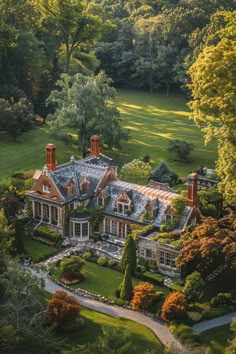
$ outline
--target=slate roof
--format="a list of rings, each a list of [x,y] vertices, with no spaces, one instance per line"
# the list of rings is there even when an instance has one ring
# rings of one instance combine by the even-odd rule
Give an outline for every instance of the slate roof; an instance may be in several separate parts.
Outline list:
[[[145,210],[145,206],[149,200],[152,204],[156,206],[158,205],[158,212],[153,221],[154,226],[160,226],[163,219],[165,217],[164,212],[170,201],[178,195],[177,193],[172,193],[151,188],[121,181],[113,181],[108,184],[110,195],[108,202],[105,208],[105,213],[111,215],[132,221],[137,222],[144,222],[142,216]],[[130,196],[133,204],[133,208],[131,213],[125,215],[119,213],[115,211],[115,202],[120,193],[124,191]]]
[[[50,172],[50,177],[54,182],[59,190],[65,201],[74,200],[74,199],[83,200],[89,198],[93,196],[97,186],[105,174],[107,169],[106,166],[101,166],[91,165],[86,163],[82,160],[78,161],[72,161],[68,163],[57,166],[57,168],[54,172]],[[75,183],[76,194],[72,196],[68,196],[66,192],[65,187],[69,184],[71,180]],[[85,176],[89,183],[89,187],[87,191],[81,191],[80,184]]]

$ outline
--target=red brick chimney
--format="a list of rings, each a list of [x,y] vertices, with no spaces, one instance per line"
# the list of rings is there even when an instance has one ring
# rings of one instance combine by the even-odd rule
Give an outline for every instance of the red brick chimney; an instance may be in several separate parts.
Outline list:
[[[197,173],[193,173],[188,176],[188,197],[186,203],[186,205],[192,207],[196,207],[198,204],[197,192],[198,184],[198,177]]]
[[[91,156],[94,156],[99,157],[100,153],[100,137],[96,135],[92,135],[94,136],[91,136],[90,140],[91,146]]]
[[[56,157],[55,153],[56,147],[54,144],[48,144],[45,146],[46,154],[46,164],[47,168],[51,171],[55,171],[56,169]]]

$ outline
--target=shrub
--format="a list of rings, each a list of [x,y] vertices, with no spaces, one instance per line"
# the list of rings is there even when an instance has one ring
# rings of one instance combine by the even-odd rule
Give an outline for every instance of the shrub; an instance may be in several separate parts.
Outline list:
[[[62,272],[65,273],[79,273],[82,268],[84,264],[84,260],[81,257],[77,256],[72,256],[68,257],[64,257],[61,261],[60,266]]]
[[[172,292],[166,299],[162,307],[161,313],[161,317],[165,320],[169,321],[173,319],[181,319],[185,317],[187,313],[187,300],[185,295],[181,293],[177,292]]]
[[[196,271],[186,277],[185,285],[183,291],[188,298],[188,299],[193,300],[197,300],[199,297],[199,295],[205,284],[205,283],[202,278],[200,273]]]
[[[125,303],[125,301],[120,298],[118,298],[114,300],[115,304],[119,306],[123,306]]]
[[[143,266],[145,266],[145,262],[146,262],[144,257],[139,257],[138,260],[138,265]]]
[[[149,260],[148,262],[148,266],[149,270],[156,270],[157,268],[157,264],[155,260]]]
[[[72,296],[71,296],[64,291],[56,291],[53,295],[51,300],[49,302],[47,308],[47,319],[49,323],[55,325],[55,326],[60,328],[64,328],[71,324],[73,322],[78,318],[79,318],[81,309],[80,304],[78,300]]]
[[[217,296],[212,298],[210,302],[210,304],[212,307],[216,307],[224,305],[231,305],[233,303],[233,299],[231,294],[229,293],[218,293]]]
[[[154,287],[152,284],[145,282],[143,282],[134,287],[133,296],[131,303],[133,309],[138,310],[146,310],[153,304],[154,298]]]
[[[154,274],[150,272],[147,271],[143,273],[143,279],[145,279],[145,280],[154,284],[161,285],[163,285],[164,279],[164,277],[160,274]]]
[[[92,257],[92,253],[88,251],[89,252],[85,252],[82,256],[83,259],[88,260]]]
[[[203,315],[203,314],[198,312],[188,311],[187,314],[189,318],[195,322],[200,321],[202,319]]]
[[[108,260],[107,259],[105,256],[100,256],[97,260],[97,264],[99,264],[101,266],[105,266],[106,265]]]
[[[146,267],[138,265],[137,267],[136,265],[136,272],[142,273],[146,272]]]
[[[39,237],[45,238],[54,242],[57,242],[61,240],[62,238],[61,234],[54,230],[44,226],[40,226],[34,231],[34,235],[37,236],[41,236]]]
[[[107,264],[108,266],[108,267],[112,268],[116,263],[117,265],[117,262],[111,259],[109,259]]]

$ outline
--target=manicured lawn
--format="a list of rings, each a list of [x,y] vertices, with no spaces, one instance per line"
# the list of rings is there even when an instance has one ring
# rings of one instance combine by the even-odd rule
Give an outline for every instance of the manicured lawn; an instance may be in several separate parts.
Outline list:
[[[80,344],[84,344],[89,342],[93,342],[102,332],[102,326],[107,326],[118,327],[127,330],[131,335],[131,339],[133,343],[133,349],[129,354],[142,354],[148,349],[156,349],[160,354],[164,353],[164,349],[162,344],[150,329],[136,322],[129,320],[121,318],[115,318],[89,309],[83,308],[81,312],[81,316],[85,319],[85,327],[76,331],[69,333],[64,334],[63,332],[61,335],[63,338],[68,337],[68,341],[67,344],[72,345]]]
[[[201,342],[206,345],[210,348],[209,354],[223,354],[225,349],[226,348],[228,344],[228,340],[229,340],[232,334],[230,331],[230,325],[224,325],[204,332],[200,334]]]
[[[18,137],[15,143],[8,136],[1,134],[0,137],[0,174],[1,178],[10,176],[14,172],[22,170],[30,170],[41,169],[45,164],[45,145],[48,143],[55,143],[57,147],[57,160],[58,164],[68,161],[73,153],[77,159],[78,157],[78,149],[70,144],[66,145],[63,143],[48,136],[48,127],[40,127],[40,126]]]
[[[200,165],[206,165],[213,168],[217,156],[216,151],[216,145],[212,143],[205,147],[203,140],[203,135],[199,129],[188,119],[189,113],[186,103],[182,95],[174,95],[167,97],[162,94],[142,92],[137,90],[119,90],[117,100],[118,106],[121,112],[122,122],[122,126],[130,130],[131,138],[123,147],[121,152],[113,150],[103,150],[104,153],[112,157],[120,166],[136,158],[143,158],[145,154],[151,156],[151,164],[154,168],[160,161],[166,161],[170,167],[177,172],[180,176],[184,176]],[[45,163],[45,157],[44,148],[47,143],[55,143],[57,147],[57,157],[58,165],[68,160],[73,153],[76,159],[81,158],[80,153],[75,146],[70,144],[66,145],[48,136],[48,127],[38,127],[33,130],[24,134],[14,142],[7,136],[1,134],[0,139],[0,178],[7,177],[16,171],[41,169]],[[184,164],[178,161],[166,151],[169,139],[179,139],[194,143],[195,148],[191,155],[192,163]]]
[[[39,261],[42,257],[45,258],[51,256],[59,251],[55,248],[41,243],[33,240],[29,237],[25,235],[23,239],[24,245],[24,246],[26,253],[32,257],[33,262],[35,262]]]
[[[71,286],[75,288],[79,287],[92,293],[97,294],[104,296],[109,299],[113,300],[115,296],[115,290],[119,289],[119,287],[123,279],[123,274],[108,268],[100,266],[95,263],[85,261],[85,264],[81,272],[85,275],[85,280],[78,285]],[[166,294],[169,292],[167,288],[155,286],[156,291],[161,291]],[[58,269],[53,273],[56,278],[59,278],[60,274],[60,270]],[[133,286],[137,285],[140,281],[134,278],[133,281]]]
[[[162,94],[143,92],[136,90],[118,90],[117,103],[121,113],[122,120],[122,126],[130,130],[131,138],[129,142],[125,145],[122,154],[113,157],[123,163],[131,160],[135,158],[142,158],[146,155],[150,155],[152,166],[156,166],[159,162],[164,161],[168,162],[168,166],[182,176],[187,174],[200,165],[206,165],[213,168],[217,156],[215,143],[211,143],[205,147],[203,137],[203,133],[194,125],[193,121],[189,120],[189,110],[183,96],[178,94],[167,97]],[[170,155],[167,151],[168,141],[172,139],[180,139],[194,144],[194,149],[191,155],[192,162],[187,164],[180,163],[179,161],[174,161],[175,157]]]

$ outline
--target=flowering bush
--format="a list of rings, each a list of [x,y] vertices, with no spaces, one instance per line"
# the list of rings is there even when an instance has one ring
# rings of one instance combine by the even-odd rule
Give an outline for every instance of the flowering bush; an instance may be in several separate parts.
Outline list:
[[[172,292],[166,299],[162,307],[161,313],[161,317],[165,320],[170,321],[170,320],[183,318],[186,316],[187,312],[187,300],[185,295],[181,293],[177,292]]]

